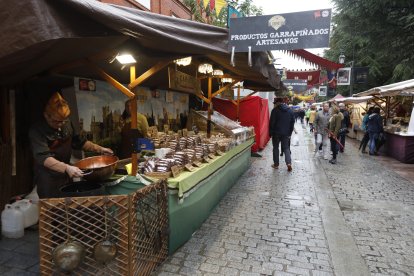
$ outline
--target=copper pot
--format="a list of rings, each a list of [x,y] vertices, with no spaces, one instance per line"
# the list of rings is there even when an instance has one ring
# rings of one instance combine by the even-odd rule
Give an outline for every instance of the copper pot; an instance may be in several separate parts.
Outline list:
[[[84,171],[83,178],[88,181],[96,182],[103,181],[111,177],[115,171],[118,161],[118,157],[111,155],[103,155],[101,156],[96,156],[83,159],[73,165],[77,167]]]

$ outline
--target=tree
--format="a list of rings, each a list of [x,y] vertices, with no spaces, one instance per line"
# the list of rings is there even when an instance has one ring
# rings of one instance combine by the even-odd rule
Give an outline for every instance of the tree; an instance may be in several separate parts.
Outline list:
[[[349,61],[354,61],[354,66],[367,66],[370,68],[368,85],[355,87],[354,90],[358,91],[372,87],[413,78],[414,74],[414,53],[413,49],[414,41],[414,1],[410,0],[333,0],[336,6],[336,13],[333,17],[333,25],[331,41],[329,50],[325,52],[325,57],[331,60],[337,60],[342,51]],[[339,88],[340,91],[345,88]]]
[[[217,16],[214,11],[210,13],[209,7],[205,8],[202,4],[199,5],[197,0],[184,0],[184,4],[189,7],[192,13],[192,19],[200,22],[207,23],[221,27],[227,27],[227,8],[223,8]],[[254,16],[263,14],[262,8],[257,6],[253,4],[253,0],[226,0],[227,4],[232,6],[242,13],[246,16]],[[201,0],[200,3],[204,3]]]

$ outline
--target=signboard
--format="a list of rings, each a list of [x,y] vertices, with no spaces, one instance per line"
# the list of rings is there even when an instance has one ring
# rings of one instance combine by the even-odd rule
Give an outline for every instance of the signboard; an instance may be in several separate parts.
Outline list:
[[[287,79],[283,80],[284,87],[285,85],[289,91],[289,92],[293,92],[297,94],[297,93],[301,93],[307,90],[307,80],[299,79]]]
[[[327,96],[327,86],[321,86],[320,85],[319,90],[318,96]]]
[[[352,68],[354,80],[353,78],[354,83],[359,84],[364,84],[368,82],[369,67],[354,67]]]
[[[201,90],[200,83],[197,79],[196,77],[186,74],[177,70],[173,67],[169,67],[168,69],[169,79],[169,88],[174,90],[186,92],[193,94],[201,94]]]
[[[286,50],[329,47],[329,40],[331,16],[331,9],[324,9],[322,10],[317,10],[293,13],[250,17],[230,18],[229,43],[229,50],[234,46],[236,52],[247,52],[250,45],[252,51]]]
[[[338,69],[337,74],[337,85],[350,85],[351,75],[351,69],[350,67],[348,68],[342,68]]]

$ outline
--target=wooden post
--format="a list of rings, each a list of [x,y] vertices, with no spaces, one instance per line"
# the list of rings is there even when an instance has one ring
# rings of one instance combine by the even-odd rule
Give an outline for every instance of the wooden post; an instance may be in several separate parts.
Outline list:
[[[238,85],[237,94],[237,114],[236,118],[238,122],[239,121],[240,105],[240,85]]]
[[[209,99],[208,112],[207,129],[207,137],[210,138],[211,136],[211,124],[212,106],[212,79],[210,76],[208,79],[208,101]]]
[[[389,96],[387,97],[386,98],[386,112],[385,116],[386,114],[385,123],[382,125],[386,125],[387,123],[387,121],[390,115],[390,109],[391,101],[391,97]]]
[[[132,99],[130,107],[131,107],[130,114],[131,112],[131,130],[137,130],[137,105],[136,96],[134,93],[134,96],[130,99]],[[138,166],[138,154],[133,152],[136,150],[134,148],[133,151],[131,158],[132,164],[131,175],[135,176],[137,172]],[[130,68],[130,78],[131,84],[136,78],[136,70],[135,65],[131,65]]]

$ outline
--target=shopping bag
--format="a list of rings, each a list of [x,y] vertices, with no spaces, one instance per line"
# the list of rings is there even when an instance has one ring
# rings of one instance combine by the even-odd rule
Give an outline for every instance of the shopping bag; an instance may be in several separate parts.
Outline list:
[[[316,139],[316,144],[319,145],[322,143],[322,137],[323,139],[322,134],[318,133]]]
[[[293,146],[299,146],[299,139],[298,134],[297,136],[296,134],[292,136],[291,143]]]

